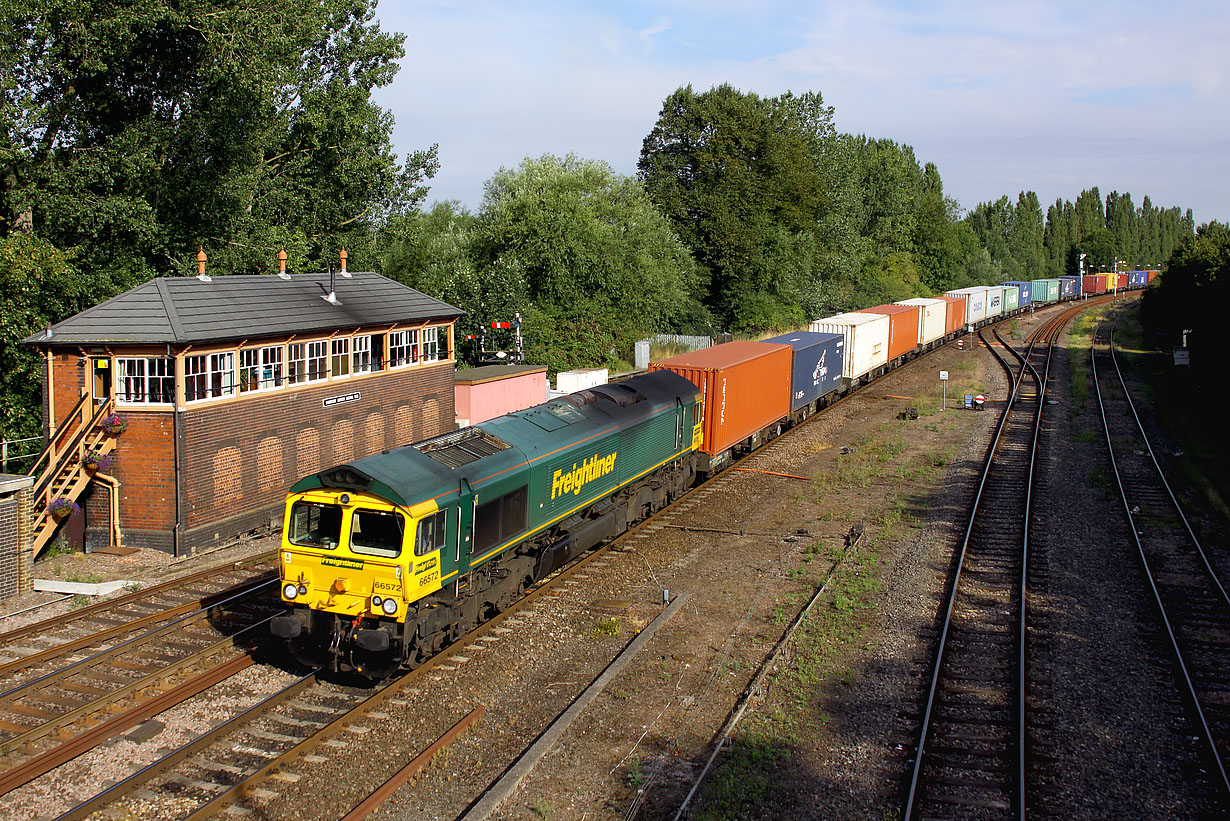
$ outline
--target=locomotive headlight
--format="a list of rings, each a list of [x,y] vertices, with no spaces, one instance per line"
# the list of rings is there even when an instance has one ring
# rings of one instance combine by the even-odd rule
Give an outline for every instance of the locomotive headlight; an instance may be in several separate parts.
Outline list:
[[[385,614],[392,616],[398,611],[398,602],[392,598],[386,598],[383,602],[382,609]]]
[[[371,601],[373,609],[377,609],[381,608],[382,602],[382,597],[378,595],[373,595]]]
[[[284,598],[291,600],[295,599],[300,593],[299,586],[293,582],[285,585],[283,592]]]

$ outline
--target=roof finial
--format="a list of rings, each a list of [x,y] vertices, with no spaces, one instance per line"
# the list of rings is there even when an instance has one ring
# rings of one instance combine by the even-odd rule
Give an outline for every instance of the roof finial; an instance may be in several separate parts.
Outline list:
[[[277,256],[279,263],[279,270],[278,277],[284,280],[290,280],[291,278],[286,271],[286,267],[288,255],[283,247],[279,252]]]
[[[347,270],[347,263],[348,255],[343,245],[339,254],[340,260],[340,276],[347,278],[351,278],[351,274]]]
[[[197,278],[203,282],[211,282],[212,278],[205,274],[205,264],[207,260],[207,256],[203,250],[203,244],[199,249],[198,253],[196,257],[198,272]]]

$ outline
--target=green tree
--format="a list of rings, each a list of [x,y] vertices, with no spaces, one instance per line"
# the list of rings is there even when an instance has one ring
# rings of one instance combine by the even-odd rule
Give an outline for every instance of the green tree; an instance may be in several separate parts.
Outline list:
[[[814,152],[827,136],[831,113],[816,95],[773,102],[723,84],[699,95],[688,85],[667,96],[655,125],[643,143],[638,169],[653,202],[661,209],[709,276],[705,302],[727,327],[742,330],[790,326],[800,321],[807,292],[816,285],[810,272],[799,265],[782,271],[783,249],[813,249],[822,196]]]
[[[637,180],[615,174],[605,163],[583,160],[571,155],[563,158],[548,156],[524,161],[517,169],[502,169],[488,180],[471,247],[476,266],[483,278],[523,297],[524,303],[514,306],[525,317],[525,333],[543,362],[549,351],[566,349],[566,353],[552,360],[552,366],[592,365],[610,358],[612,349],[622,356],[631,354],[632,343],[648,332],[676,330],[704,318],[692,295],[699,272],[688,251]]]
[[[1183,331],[1190,331],[1189,344],[1193,351],[1193,364],[1210,370],[1220,367],[1219,353],[1222,345],[1225,306],[1230,298],[1230,226],[1215,221],[1202,226],[1182,243],[1169,259],[1156,287],[1147,289],[1142,307],[1142,316],[1148,328],[1177,344]]]
[[[398,163],[390,147],[391,116],[370,102],[370,91],[393,80],[404,37],[383,32],[373,20],[375,0],[258,0],[253,3],[104,0],[0,0],[6,22],[0,37],[0,231],[34,232],[62,250],[75,249],[77,267],[103,297],[150,275],[188,271],[198,244],[207,244],[213,269],[223,272],[267,271],[279,246],[286,245],[293,269],[334,259],[339,244],[364,248],[379,217],[417,202],[436,166],[434,147]]]
[[[21,343],[22,339],[35,333],[55,318],[81,310],[88,305],[89,295],[66,256],[42,239],[21,232],[0,238],[0,302],[4,307],[0,314],[0,435],[15,438],[37,436],[40,430],[40,392],[42,364],[35,350]]]

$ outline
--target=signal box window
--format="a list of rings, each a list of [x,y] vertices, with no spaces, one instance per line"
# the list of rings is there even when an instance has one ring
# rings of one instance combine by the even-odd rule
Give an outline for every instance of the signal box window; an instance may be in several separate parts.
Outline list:
[[[395,557],[400,554],[404,530],[404,521],[401,515],[396,513],[366,509],[356,509],[352,516],[352,527],[350,537],[350,548],[357,553],[386,557]]]
[[[447,511],[440,511],[419,521],[415,549],[415,555],[421,557],[443,548],[445,543]]]
[[[527,488],[523,487],[478,506],[475,515],[475,553],[480,554],[510,539],[525,529],[526,523],[526,510]]]
[[[295,545],[333,549],[340,543],[342,512],[340,506],[313,502],[299,501],[293,505],[290,518],[289,541]]]

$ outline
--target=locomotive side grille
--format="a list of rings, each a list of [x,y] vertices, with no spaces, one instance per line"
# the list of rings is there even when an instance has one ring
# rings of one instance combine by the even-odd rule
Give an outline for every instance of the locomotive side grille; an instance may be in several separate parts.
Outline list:
[[[509,444],[480,428],[468,428],[462,430],[448,433],[413,445],[418,450],[437,462],[454,469],[510,448]]]

